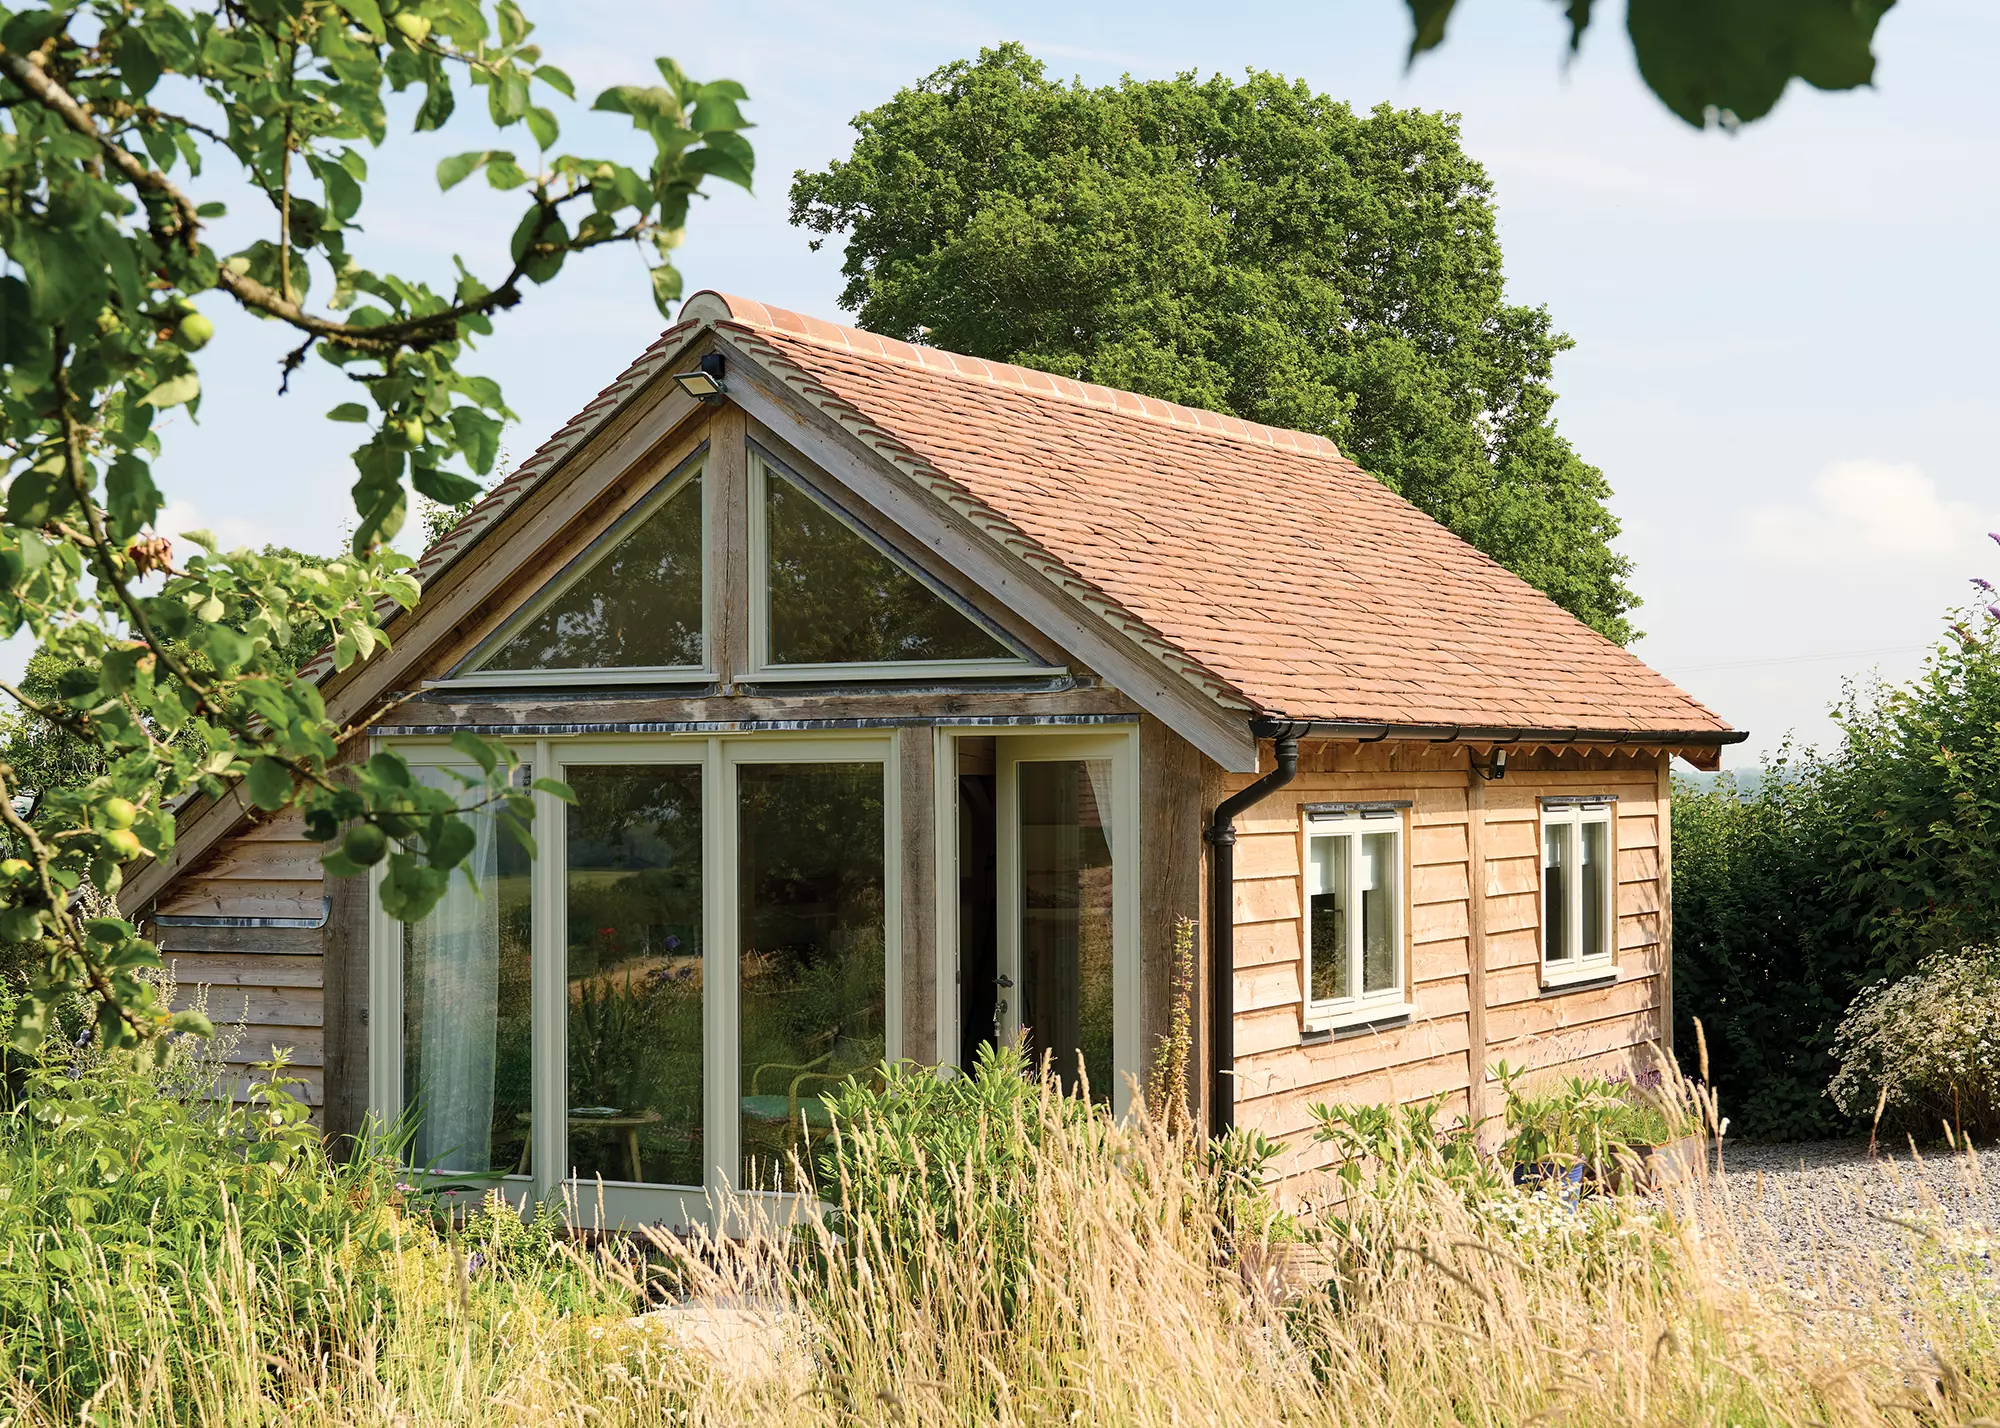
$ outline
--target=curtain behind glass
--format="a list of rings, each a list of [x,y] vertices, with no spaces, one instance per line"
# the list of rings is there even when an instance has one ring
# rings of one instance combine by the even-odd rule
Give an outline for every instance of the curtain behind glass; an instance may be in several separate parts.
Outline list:
[[[453,871],[446,894],[425,919],[405,929],[406,1027],[406,1095],[420,1108],[412,1159],[417,1166],[460,1172],[492,1169],[501,972],[501,896],[498,840],[492,816],[482,813],[469,816],[478,836],[462,869]],[[419,770],[427,783],[456,788],[432,770]]]

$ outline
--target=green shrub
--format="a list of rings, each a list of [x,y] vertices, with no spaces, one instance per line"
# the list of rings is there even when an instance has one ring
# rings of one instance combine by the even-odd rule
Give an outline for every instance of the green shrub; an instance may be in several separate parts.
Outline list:
[[[1675,1044],[1690,1075],[1699,1073],[1694,1021],[1703,1023],[1710,1079],[1739,1131],[1753,1137],[1791,1139],[1852,1132],[1858,1123],[1824,1094],[1836,1030],[1852,999],[1870,983],[1903,976],[1940,948],[2000,942],[2000,643],[1963,622],[1931,655],[1921,676],[1907,685],[1852,688],[1833,711],[1842,742],[1826,754],[1782,749],[1747,796],[1729,779],[1711,790],[1677,789],[1673,813]]]
[[[1826,1092],[1845,1114],[1871,1116],[1880,1105],[1884,1126],[1932,1139],[1945,1127],[1984,1141],[2000,1137],[2000,949],[1982,945],[1934,955],[1905,977],[1879,982],[1861,992],[1838,1028],[1833,1049],[1841,1064]]]

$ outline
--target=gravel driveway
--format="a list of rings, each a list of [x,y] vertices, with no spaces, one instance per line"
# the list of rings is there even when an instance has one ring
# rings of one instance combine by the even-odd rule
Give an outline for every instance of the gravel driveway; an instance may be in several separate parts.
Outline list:
[[[1924,1249],[1943,1250],[1994,1277],[2000,1250],[2000,1152],[1912,1154],[1907,1145],[1870,1159],[1866,1141],[1827,1141],[1776,1145],[1725,1143],[1721,1153],[1723,1172],[1717,1187],[1730,1201],[1744,1248],[1756,1259],[1765,1259],[1793,1286],[1838,1300],[1866,1298],[1872,1282],[1900,1291]]]

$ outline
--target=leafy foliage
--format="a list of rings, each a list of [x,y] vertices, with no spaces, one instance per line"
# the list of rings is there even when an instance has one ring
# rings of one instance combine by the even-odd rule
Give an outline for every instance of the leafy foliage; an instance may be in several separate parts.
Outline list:
[[[1545,311],[1506,302],[1489,177],[1461,148],[1455,119],[1382,107],[1367,116],[1272,74],[1065,87],[1017,44],[948,65],[856,120],[852,155],[793,181],[792,220],[819,235],[846,234],[844,304],[867,329],[1332,437],[1361,466],[1612,638],[1629,639],[1630,592],[1601,473],[1581,460],[1552,422],[1551,362],[1569,344]]]
[[[1866,985],[1907,975],[1934,951],[2000,941],[2000,651],[1993,633],[1960,620],[1908,686],[1851,689],[1834,711],[1843,741],[1827,755],[1782,750],[1747,798],[1730,780],[1708,791],[1680,788],[1674,806],[1676,1044],[1685,1059],[1696,1052],[1695,1019],[1702,1021],[1711,1078],[1740,1129],[1752,1135],[1802,1139],[1854,1126],[1824,1095],[1836,1029],[1849,1004]]]
[[[158,958],[121,918],[80,919],[69,904],[82,882],[115,895],[129,863],[172,848],[175,804],[241,789],[265,813],[299,802],[313,837],[332,845],[326,867],[343,876],[388,859],[387,903],[398,917],[421,917],[474,844],[460,804],[496,804],[509,831],[525,836],[528,794],[512,787],[513,756],[473,740],[482,780],[454,796],[417,785],[399,758],[381,755],[347,776],[334,768],[351,730],[334,729],[318,689],[294,673],[301,644],[324,636],[337,671],[386,649],[382,612],[412,607],[421,593],[404,560],[383,547],[403,523],[407,489],[448,506],[468,500],[494,464],[506,408],[497,384],[460,366],[475,339],[574,254],[611,243],[643,244],[657,254],[649,285],[663,311],[681,287],[668,255],[706,178],[749,184],[752,160],[735,82],[698,83],[660,59],[658,85],[618,85],[597,96],[595,109],[629,116],[647,156],[638,163],[555,151],[561,128],[551,104],[574,99],[572,80],[545,61],[515,0],[263,0],[247,5],[176,5],[163,0],[53,0],[0,14],[0,469],[9,482],[0,527],[0,638],[26,631],[60,668],[52,692],[5,689],[24,714],[88,753],[81,783],[45,789],[32,826],[12,806],[28,774],[0,765],[0,818],[18,856],[0,862],[0,942],[44,942],[46,961],[15,1036],[32,1044],[64,991],[85,986],[100,1000],[100,1035],[115,1045],[200,1021],[167,1016],[139,974]],[[324,564],[283,552],[221,551],[199,531],[185,560],[152,527],[165,501],[152,475],[162,412],[201,408],[198,354],[216,330],[195,299],[231,302],[298,335],[285,375],[317,353],[356,382],[360,396],[327,414],[367,429],[354,453],[357,526],[350,552]],[[488,283],[463,264],[445,287],[362,267],[354,250],[369,170],[363,150],[387,141],[389,95],[421,89],[417,130],[445,127],[461,84],[483,91],[495,126],[525,131],[536,157],[488,148],[444,160],[437,177],[446,189],[474,175],[525,198],[505,274]],[[216,165],[268,205],[269,235],[230,255],[212,251],[204,235],[225,209],[202,189]],[[316,277],[331,284],[323,311],[307,306]]]
[[[1862,991],[1840,1024],[1832,1047],[1841,1067],[1827,1089],[1831,1098],[1848,1115],[1870,1115],[1880,1106],[1886,1124],[1930,1140],[1943,1128],[1988,1141],[2000,1135],[2000,952],[1989,946],[1942,951],[1924,960],[1914,972],[1893,982],[1885,979]]]
[[[1872,43],[1876,26],[1896,0],[1640,0],[1627,0],[1627,27],[1642,79],[1671,111],[1693,126],[1733,128],[1768,115],[1794,77],[1822,90],[1846,90],[1871,84],[1874,66]],[[1442,43],[1455,0],[1407,0],[1413,21],[1412,58]],[[1574,54],[1592,18],[1592,0],[1564,0]]]

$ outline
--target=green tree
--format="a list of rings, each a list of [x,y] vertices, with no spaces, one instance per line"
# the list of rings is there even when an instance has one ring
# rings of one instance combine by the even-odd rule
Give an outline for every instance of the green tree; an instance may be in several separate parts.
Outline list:
[[[1454,118],[1381,107],[1367,116],[1274,75],[1123,83],[1101,89],[1057,82],[1018,44],[944,67],[853,122],[858,136],[850,157],[793,180],[792,220],[819,235],[846,234],[844,304],[867,329],[1329,436],[1360,465],[1614,640],[1631,639],[1628,563],[1609,546],[1617,531],[1603,474],[1580,459],[1552,422],[1551,362],[1570,345],[1543,310],[1506,302],[1489,177],[1461,148]]]
[[[1799,1137],[1839,1132],[1848,1122],[1822,1093],[1835,1069],[1829,1057],[1840,1018],[1865,985],[1910,974],[1931,953],[2000,942],[2000,624],[1969,612],[1937,646],[1919,677],[1903,685],[1851,688],[1832,712],[1842,740],[1825,753],[1781,751],[1746,798],[1731,784],[1705,791],[1680,789],[1673,810],[1676,1044],[1684,1059],[1693,1056],[1695,1018],[1705,1027],[1713,1078],[1737,1127],[1753,1135]]]
[[[423,915],[476,841],[463,809],[488,802],[524,844],[529,805],[502,746],[463,736],[458,746],[482,772],[458,795],[417,785],[403,759],[384,752],[337,777],[333,760],[350,731],[332,728],[317,689],[295,677],[295,650],[324,629],[342,669],[384,648],[377,610],[419,599],[407,561],[385,546],[403,522],[408,488],[448,506],[467,499],[493,464],[506,408],[497,384],[462,367],[473,341],[579,251],[627,243],[652,253],[651,294],[665,312],[681,283],[667,257],[706,178],[749,184],[752,158],[735,82],[698,83],[660,59],[660,84],[614,86],[593,107],[628,116],[641,137],[636,160],[561,153],[555,104],[574,99],[571,79],[544,59],[515,0],[284,0],[52,0],[0,13],[0,466],[8,487],[0,529],[0,638],[24,631],[61,666],[51,692],[4,687],[19,709],[87,746],[99,771],[77,785],[44,789],[34,824],[14,806],[22,774],[0,766],[0,817],[19,855],[0,860],[0,941],[41,943],[47,958],[14,1038],[32,1046],[61,995],[85,988],[98,999],[101,1040],[115,1047],[176,1025],[138,974],[158,957],[122,919],[80,917],[71,902],[84,880],[112,894],[128,862],[172,847],[172,801],[238,784],[265,811],[297,802],[333,876],[385,861],[384,906],[405,919]],[[197,356],[216,330],[195,300],[232,304],[292,330],[286,373],[317,354],[357,383],[357,397],[327,414],[358,426],[353,549],[321,565],[284,552],[218,552],[204,535],[184,560],[150,528],[164,501],[151,473],[162,411],[200,408]],[[391,95],[420,90],[415,129],[443,129],[468,85],[497,127],[522,133],[534,153],[485,148],[444,159],[436,176],[446,190],[474,175],[525,198],[504,272],[482,280],[461,263],[444,286],[363,268],[354,249],[370,168],[364,150],[387,142]],[[266,235],[231,255],[208,246],[207,228],[240,193],[260,208]]]
[[[1846,90],[1871,84],[1874,66],[1872,43],[1876,27],[1895,0],[1627,0],[1627,29],[1642,80],[1673,113],[1695,127],[1730,130],[1768,115],[1794,77],[1822,90]],[[1406,0],[1414,25],[1410,59],[1442,43],[1456,0]],[[1570,50],[1576,52],[1593,17],[1593,0],[1558,0],[1570,24]]]

